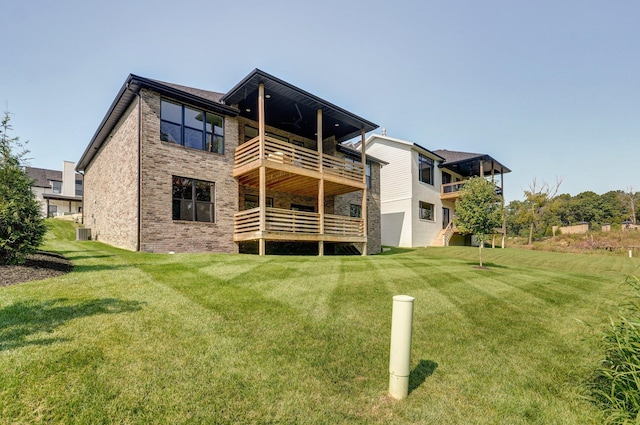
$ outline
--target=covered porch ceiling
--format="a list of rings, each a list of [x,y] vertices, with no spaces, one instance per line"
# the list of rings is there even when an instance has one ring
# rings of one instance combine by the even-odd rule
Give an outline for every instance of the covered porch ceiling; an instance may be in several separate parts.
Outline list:
[[[321,109],[323,113],[323,119],[322,134],[324,139],[334,136],[338,143],[348,140],[360,135],[362,129],[366,133],[379,127],[375,124],[318,97],[258,69],[257,68],[220,99],[227,105],[237,105],[241,116],[258,122],[258,87],[262,82],[265,87],[265,117],[266,125],[292,133],[311,140],[316,139],[317,127],[317,110]]]

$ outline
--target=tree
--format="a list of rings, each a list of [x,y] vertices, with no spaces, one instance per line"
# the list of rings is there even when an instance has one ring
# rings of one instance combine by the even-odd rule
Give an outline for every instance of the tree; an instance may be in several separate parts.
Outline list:
[[[9,137],[8,133],[11,129],[9,113],[5,111],[0,127],[0,264],[19,264],[24,262],[27,255],[35,252],[42,241],[46,230],[44,222],[40,215],[40,208],[31,189],[32,182],[26,173],[25,166],[25,157],[28,152],[20,141],[18,137]],[[14,152],[14,148],[20,149],[20,152]]]
[[[482,250],[485,240],[486,235],[496,233],[496,228],[501,227],[501,216],[502,210],[501,199],[496,193],[496,188],[492,183],[481,177],[471,177],[464,185],[456,202],[456,210],[454,220],[457,229],[463,234],[470,234],[475,235],[479,243],[479,266],[483,268],[482,259]]]
[[[552,202],[555,197],[562,182],[560,179],[556,179],[555,187],[553,188],[547,183],[543,181],[539,187],[535,177],[529,186],[529,190],[524,190],[525,199],[525,203],[527,210],[527,220],[529,223],[529,239],[528,243],[531,244],[533,239],[534,229],[541,226],[543,215],[546,209]]]

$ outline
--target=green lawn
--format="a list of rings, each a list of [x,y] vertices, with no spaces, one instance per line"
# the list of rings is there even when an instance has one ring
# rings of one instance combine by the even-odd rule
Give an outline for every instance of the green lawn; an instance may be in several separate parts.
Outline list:
[[[625,274],[640,274],[640,259],[615,256],[561,254],[513,249],[485,249],[483,259],[489,270],[476,270],[477,249],[460,247],[397,250],[371,257],[265,257],[238,255],[131,253],[94,242],[74,242],[72,225],[55,221],[50,230],[45,249],[64,254],[76,264],[73,272],[59,278],[0,288],[0,423],[81,423],[92,424],[241,423],[552,424],[601,424],[598,410],[586,398],[585,382],[603,354],[599,352],[598,337],[578,320],[599,326],[614,314],[623,295]],[[416,297],[415,306],[410,396],[401,402],[386,397],[392,295],[407,294]]]

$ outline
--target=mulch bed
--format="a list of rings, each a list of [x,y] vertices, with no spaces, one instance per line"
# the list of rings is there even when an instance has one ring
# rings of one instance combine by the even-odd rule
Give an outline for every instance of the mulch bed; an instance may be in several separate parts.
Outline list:
[[[53,253],[43,252],[39,252],[28,256],[26,262],[22,265],[0,265],[0,287],[29,281],[40,280],[55,277],[70,272],[73,267],[72,263],[68,260],[61,256]]]

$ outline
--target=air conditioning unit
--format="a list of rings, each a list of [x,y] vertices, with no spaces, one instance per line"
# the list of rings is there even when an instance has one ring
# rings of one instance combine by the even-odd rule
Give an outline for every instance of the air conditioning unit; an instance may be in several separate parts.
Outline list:
[[[86,241],[91,240],[91,229],[89,228],[76,228],[76,241]]]

